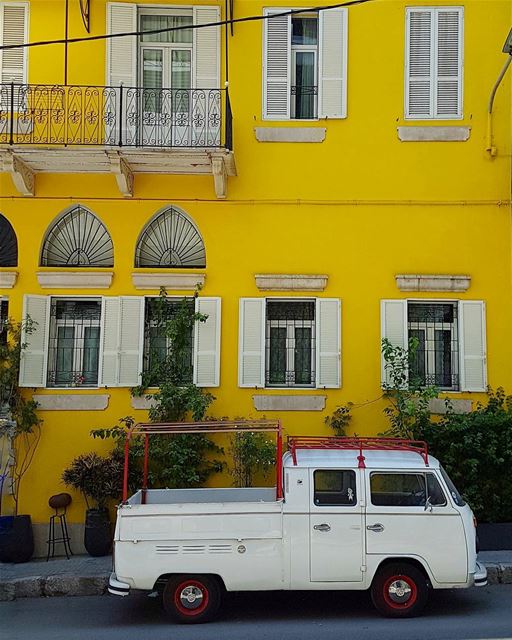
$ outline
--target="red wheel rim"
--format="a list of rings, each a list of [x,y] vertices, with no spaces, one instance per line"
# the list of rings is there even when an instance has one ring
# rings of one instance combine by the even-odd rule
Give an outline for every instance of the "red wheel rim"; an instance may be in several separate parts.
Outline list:
[[[204,584],[196,580],[185,580],[176,586],[174,593],[174,604],[179,613],[185,616],[194,617],[202,613],[208,605],[209,599],[209,593]]]
[[[402,575],[393,575],[387,579],[383,586],[383,596],[386,603],[389,607],[395,610],[405,610],[413,606],[417,599],[418,593],[417,587],[414,580],[408,576]]]

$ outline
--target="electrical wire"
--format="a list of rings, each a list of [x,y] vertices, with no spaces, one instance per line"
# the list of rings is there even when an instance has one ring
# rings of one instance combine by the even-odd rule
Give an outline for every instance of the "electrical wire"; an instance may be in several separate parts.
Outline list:
[[[308,8],[294,9],[278,13],[248,16],[240,18],[236,18],[203,24],[192,25],[188,25],[143,31],[129,32],[72,38],[42,41],[21,44],[9,45],[0,45],[0,50],[23,49],[35,47],[59,44],[68,44],[111,39],[121,37],[128,37],[154,35],[170,32],[231,25],[238,23],[260,21],[304,13],[317,12],[363,4],[376,0],[346,0],[346,1],[328,5],[313,6]]]

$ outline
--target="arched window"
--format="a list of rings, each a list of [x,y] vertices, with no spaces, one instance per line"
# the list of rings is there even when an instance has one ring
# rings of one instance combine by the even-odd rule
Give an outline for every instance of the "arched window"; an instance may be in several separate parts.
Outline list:
[[[41,261],[41,266],[78,267],[113,267],[113,245],[110,235],[104,225],[91,211],[79,205],[69,210],[55,222],[48,232],[42,248]]]
[[[205,246],[202,238],[196,226],[185,213],[174,207],[169,207],[156,214],[143,230],[136,247],[135,262],[135,267],[145,267],[162,268],[166,267],[199,268],[206,266]]]
[[[8,220],[4,216],[0,214],[0,267],[16,267],[18,262],[18,248],[16,235],[12,226]]]

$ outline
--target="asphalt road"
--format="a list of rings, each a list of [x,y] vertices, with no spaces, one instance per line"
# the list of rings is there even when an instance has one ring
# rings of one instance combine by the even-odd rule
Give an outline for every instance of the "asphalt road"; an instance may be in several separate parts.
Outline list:
[[[434,592],[425,616],[409,620],[393,620],[381,618],[372,608],[367,593],[341,592],[252,593],[228,594],[218,620],[209,624],[184,626],[168,622],[158,600],[139,595],[123,598],[107,596],[68,598],[24,599],[0,604],[0,640],[147,640],[317,640],[463,640],[512,639],[512,584],[461,591]]]

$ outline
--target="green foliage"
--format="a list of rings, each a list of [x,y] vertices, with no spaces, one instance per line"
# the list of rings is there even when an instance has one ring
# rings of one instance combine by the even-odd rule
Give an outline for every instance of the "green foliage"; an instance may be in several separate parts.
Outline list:
[[[346,429],[352,418],[351,411],[353,403],[349,402],[345,405],[341,405],[336,408],[332,415],[327,415],[324,419],[324,423],[333,430],[336,436],[346,436]]]
[[[119,500],[122,492],[122,459],[115,450],[109,456],[103,457],[94,452],[80,455],[73,460],[70,465],[62,474],[62,481],[67,485],[79,490],[84,496],[88,510],[91,506],[90,500],[94,501],[98,509],[106,509],[108,500],[112,498]]]
[[[229,472],[233,478],[233,485],[237,487],[249,487],[253,486],[254,477],[256,473],[262,473],[265,478],[271,469],[275,467],[276,453],[276,444],[260,432],[236,432],[232,437],[229,452],[233,461],[233,465]]]
[[[392,437],[413,439],[418,437],[424,427],[430,420],[429,401],[438,396],[438,389],[433,386],[424,386],[422,380],[412,374],[419,344],[418,338],[410,338],[407,349],[393,346],[386,337],[382,342],[382,350],[388,382],[384,386],[384,395],[391,404],[385,408],[384,412],[390,423],[390,427],[384,435]]]
[[[490,522],[512,522],[512,397],[506,395],[503,389],[499,388],[495,393],[489,392],[487,405],[478,404],[476,410],[470,413],[458,415],[449,411],[439,423],[425,422],[420,435],[427,440],[432,454],[440,459],[451,478],[471,506],[479,521]]]

